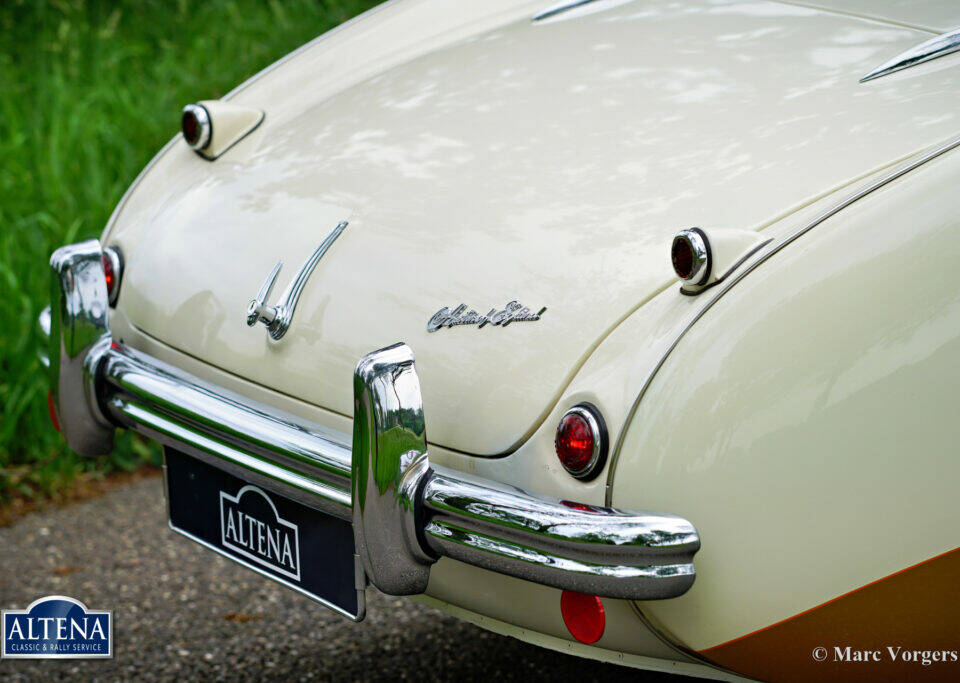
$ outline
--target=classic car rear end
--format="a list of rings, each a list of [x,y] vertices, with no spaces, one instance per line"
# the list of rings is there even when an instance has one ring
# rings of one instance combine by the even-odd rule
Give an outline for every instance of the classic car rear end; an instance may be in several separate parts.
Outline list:
[[[957,466],[944,456],[959,433],[948,412],[957,397],[957,329],[947,321],[960,293],[944,276],[957,255],[952,195],[960,114],[954,57],[860,83],[873,67],[960,21],[947,3],[872,12],[835,1],[829,9],[761,1],[733,3],[578,2],[544,10],[541,2],[392,2],[306,46],[218,102],[193,104],[178,135],[128,190],[100,240],[65,247],[54,254],[50,344],[53,404],[69,446],[92,457],[109,451],[116,427],[135,429],[165,444],[171,527],[358,620],[368,583],[390,594],[415,595],[487,627],[578,654],[652,668],[723,678],[729,671],[771,678],[849,671],[811,657],[811,649],[858,631],[859,610],[781,634],[774,626],[886,576],[960,546],[941,530],[960,513],[944,490]],[[888,608],[867,628],[893,637],[904,616]],[[952,631],[935,627],[909,635],[921,647],[938,645]],[[689,277],[672,241],[681,229],[690,249]],[[779,637],[794,648],[771,659]]]

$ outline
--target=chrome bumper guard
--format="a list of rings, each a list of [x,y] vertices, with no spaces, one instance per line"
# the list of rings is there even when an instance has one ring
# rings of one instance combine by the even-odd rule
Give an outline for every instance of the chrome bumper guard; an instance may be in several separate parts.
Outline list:
[[[212,385],[147,355],[111,341],[99,242],[93,240],[60,248],[52,257],[53,301],[48,321],[52,395],[62,431],[71,449],[88,456],[103,455],[111,451],[115,427],[127,427],[295,499],[352,522],[357,552],[367,579],[386,594],[419,594],[426,589],[432,564],[441,556],[553,587],[623,599],[663,599],[684,594],[695,580],[693,557],[700,545],[694,525],[679,517],[653,512],[616,510],[530,494],[517,488],[429,463],[419,382],[411,349],[400,343],[362,357],[354,374],[353,439]]]

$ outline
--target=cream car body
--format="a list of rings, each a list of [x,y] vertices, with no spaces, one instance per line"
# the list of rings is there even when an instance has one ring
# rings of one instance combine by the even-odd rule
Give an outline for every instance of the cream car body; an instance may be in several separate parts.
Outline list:
[[[431,462],[543,494],[585,503],[679,514],[694,523],[702,538],[695,585],[681,597],[640,602],[605,600],[607,630],[591,647],[574,642],[559,616],[559,591],[443,558],[432,569],[425,599],[483,626],[584,656],[704,676],[787,677],[814,665],[811,648],[876,632],[925,649],[940,647],[953,627],[903,634],[896,624],[945,618],[926,604],[888,606],[885,619],[826,614],[864,586],[929,560],[951,562],[960,510],[953,495],[960,427],[952,415],[960,397],[960,290],[948,275],[959,254],[954,195],[960,164],[951,139],[960,132],[960,55],[948,56],[864,84],[857,81],[881,62],[960,23],[960,11],[951,2],[875,3],[835,0],[820,7],[762,0],[684,3],[597,0],[533,22],[545,2],[404,0],[386,4],[297,51],[224,98],[232,105],[266,113],[262,123],[212,162],[195,154],[178,136],[156,157],[120,203],[100,242],[120,248],[126,260],[119,300],[109,316],[113,339],[216,385],[339,432],[351,433],[353,368],[363,354],[401,340],[416,350]],[[668,257],[675,232],[693,226],[754,231],[761,246],[721,284],[694,296],[682,296]],[[278,342],[242,323],[247,303],[276,261],[283,260],[278,289],[339,221],[350,223],[310,278],[288,333]],[[565,410],[586,400],[599,408],[610,430],[611,456],[599,477],[583,482],[563,471],[553,450],[556,427]],[[482,312],[513,300],[545,313],[536,322],[427,331],[426,323],[439,308],[464,303]],[[757,654],[781,639],[794,649]]]

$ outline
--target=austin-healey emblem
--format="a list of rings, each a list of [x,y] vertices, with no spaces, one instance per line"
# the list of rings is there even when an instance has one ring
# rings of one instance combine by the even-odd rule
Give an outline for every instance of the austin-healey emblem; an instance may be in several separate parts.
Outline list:
[[[257,322],[261,322],[267,327],[270,337],[278,341],[289,329],[297,303],[309,277],[324,254],[347,226],[347,222],[342,220],[314,251],[299,270],[275,306],[266,305],[267,300],[283,264],[282,260],[278,261],[260,288],[254,299],[250,301],[245,315],[248,326],[255,326]]]
[[[434,332],[444,327],[448,328],[460,325],[476,325],[479,329],[489,324],[505,327],[514,322],[522,322],[537,321],[547,309],[543,307],[534,313],[517,301],[511,301],[501,310],[494,308],[484,315],[472,309],[468,309],[467,304],[461,304],[452,310],[447,307],[443,307],[430,318],[427,324],[427,332]]]

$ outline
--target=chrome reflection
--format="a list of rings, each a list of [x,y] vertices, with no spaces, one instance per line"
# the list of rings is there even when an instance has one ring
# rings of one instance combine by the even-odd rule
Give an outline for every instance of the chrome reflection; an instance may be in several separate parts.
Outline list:
[[[135,429],[161,442],[188,450],[191,454],[216,464],[231,463],[240,469],[235,473],[249,479],[251,471],[262,476],[256,483],[279,485],[292,497],[341,518],[350,519],[350,451],[347,436],[283,413],[208,383],[139,352],[119,345],[112,345],[100,361],[100,383],[98,391],[114,421],[123,426]]]
[[[356,549],[369,580],[385,593],[399,595],[423,593],[427,586],[431,565],[437,557],[425,551],[418,539],[418,512],[420,491],[429,471],[424,419],[419,381],[415,371],[413,352],[404,344],[398,344],[367,355],[357,364],[354,379],[353,487],[353,520]]]
[[[100,244],[96,239],[58,248],[51,257],[51,305],[49,322],[48,357],[50,361],[50,388],[61,431],[69,447],[79,454],[89,456],[105,455],[112,449],[114,428],[100,411],[93,384],[97,361],[110,342],[108,318],[108,299]]]
[[[520,489],[436,466],[423,491],[424,505],[434,514],[426,527],[426,542],[435,552],[495,571],[556,587],[611,597],[645,599],[671,598],[686,592],[694,582],[693,557],[701,545],[694,525],[680,517],[650,512],[630,512],[535,496]]]
[[[441,554],[486,569],[556,587],[612,597],[652,599],[680,596],[694,583],[693,556],[700,547],[695,527],[683,518],[656,513],[620,511],[532,495],[520,489],[429,464],[420,391],[412,350],[402,343],[365,356],[357,366],[354,382],[355,403],[353,455],[354,530],[357,549],[370,582],[388,594],[422,593],[429,579],[430,566]]]
[[[50,367],[49,351],[51,331],[51,307],[47,306],[41,312],[38,318],[38,326],[42,342],[38,350],[38,356],[41,363],[46,367]]]
[[[861,78],[859,82],[863,83],[955,52],[960,51],[960,27],[934,37],[899,54],[880,65]]]

